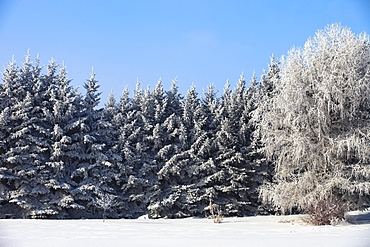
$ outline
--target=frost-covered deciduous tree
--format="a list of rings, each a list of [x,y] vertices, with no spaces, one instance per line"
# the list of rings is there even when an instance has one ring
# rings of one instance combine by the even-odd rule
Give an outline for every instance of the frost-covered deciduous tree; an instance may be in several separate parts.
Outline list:
[[[282,62],[279,82],[273,92],[270,99],[262,102],[254,115],[258,127],[265,154],[274,162],[275,168],[274,181],[265,185],[260,194],[264,200],[271,203],[284,212],[296,209],[301,210],[318,206],[327,200],[347,202],[353,208],[369,207],[370,183],[370,141],[370,45],[369,38],[366,34],[354,35],[350,29],[335,23],[317,32],[314,38],[309,39],[302,48],[293,48]]]

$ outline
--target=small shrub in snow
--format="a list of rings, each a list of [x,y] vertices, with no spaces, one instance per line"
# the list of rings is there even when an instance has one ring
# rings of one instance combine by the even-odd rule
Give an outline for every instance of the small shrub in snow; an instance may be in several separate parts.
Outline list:
[[[314,225],[336,225],[345,220],[345,214],[348,209],[347,204],[339,200],[335,199],[323,199],[319,201],[314,205],[310,205],[305,208],[305,212],[311,217],[308,220],[308,222]]]
[[[214,223],[222,223],[224,217],[222,213],[222,211],[219,205],[211,203],[213,202],[211,200],[210,203],[208,207],[206,207],[206,210],[209,210],[210,214],[210,218],[213,219]]]

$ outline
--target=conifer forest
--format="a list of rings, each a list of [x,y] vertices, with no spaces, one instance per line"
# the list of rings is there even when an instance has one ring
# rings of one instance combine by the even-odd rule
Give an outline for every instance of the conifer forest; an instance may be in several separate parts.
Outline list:
[[[28,54],[22,64],[12,61],[5,67],[0,85],[0,217],[70,219],[93,218],[135,218],[147,214],[152,218],[177,218],[193,216],[207,216],[210,203],[219,206],[224,216],[244,216],[261,214],[305,212],[329,204],[356,210],[370,207],[370,42],[367,33],[355,34],[349,29],[338,24],[332,24],[319,31],[301,47],[294,47],[281,59],[271,58],[267,70],[259,77],[252,75],[250,80],[242,75],[233,89],[228,82],[221,91],[210,85],[201,96],[192,85],[185,95],[180,95],[176,79],[168,90],[164,89],[162,81],[158,82],[153,90],[144,89],[138,81],[132,93],[125,89],[117,99],[112,94],[103,107],[99,107],[100,101],[99,85],[93,72],[83,85],[84,93],[73,87],[64,67],[52,60],[45,66]]]

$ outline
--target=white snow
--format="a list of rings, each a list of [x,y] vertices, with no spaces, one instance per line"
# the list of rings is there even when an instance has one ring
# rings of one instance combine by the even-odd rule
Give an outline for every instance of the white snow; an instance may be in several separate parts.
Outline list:
[[[314,226],[305,224],[301,219],[302,216],[262,216],[239,218],[225,218],[222,224],[216,224],[210,219],[189,218],[185,219],[164,219],[152,220],[145,217],[134,220],[88,220],[36,220],[8,219],[0,220],[0,247],[64,247],[125,246],[147,246],[156,247],[173,246],[177,247],[186,246],[194,247],[199,246],[221,246],[225,247],[246,246],[307,246],[324,247],[337,246],[366,247],[370,246],[370,212],[366,213],[351,213],[351,220],[357,220],[355,224],[343,224],[335,226]]]

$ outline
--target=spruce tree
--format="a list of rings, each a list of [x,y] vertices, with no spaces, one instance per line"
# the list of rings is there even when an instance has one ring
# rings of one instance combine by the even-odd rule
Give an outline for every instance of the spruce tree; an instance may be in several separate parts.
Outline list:
[[[40,72],[39,61],[33,66],[30,60],[30,55],[27,55],[23,67],[18,71],[18,76],[5,75],[5,80],[12,78],[13,82],[9,81],[3,84],[8,92],[8,107],[7,126],[8,130],[4,137],[6,145],[4,165],[10,169],[14,175],[14,184],[9,188],[8,195],[8,203],[13,203],[19,206],[19,210],[13,209],[17,215],[22,214],[23,217],[30,217],[35,218],[52,216],[58,214],[58,210],[48,204],[50,188],[49,180],[45,180],[44,177],[48,169],[45,165],[49,157],[48,152],[50,146],[48,125],[43,113],[45,110],[44,98],[47,85],[45,87]],[[14,72],[12,63],[7,72],[15,73]],[[9,83],[14,85],[8,88]]]
[[[52,181],[51,191],[52,197],[50,204],[60,209],[58,217],[67,218],[74,217],[74,211],[86,209],[83,205],[77,203],[72,192],[76,184],[71,175],[76,168],[79,155],[75,148],[76,144],[74,139],[77,128],[80,122],[79,115],[82,108],[82,101],[81,94],[74,88],[70,84],[71,80],[67,78],[66,66],[62,66],[57,73],[56,69],[58,65],[52,60],[48,67],[48,74],[42,79],[49,82],[49,87],[46,93],[49,97],[49,105],[48,109],[44,111],[47,121],[50,125],[50,133],[51,147],[49,159],[47,164],[50,168],[48,176]]]
[[[106,141],[107,135],[106,129],[110,126],[102,116],[104,109],[94,109],[100,104],[100,92],[98,92],[99,85],[95,78],[95,74],[93,71],[90,78],[85,82],[84,86],[86,93],[82,101],[82,106],[81,110],[78,114],[78,120],[70,131],[73,131],[72,139],[73,145],[73,151],[77,154],[74,169],[71,175],[71,179],[75,184],[72,194],[76,202],[86,208],[82,215],[77,215],[81,212],[75,212],[75,217],[96,217],[96,210],[98,205],[96,202],[97,198],[102,197],[107,194],[113,193],[114,189],[109,186],[112,181],[110,170],[112,163],[108,154]],[[106,209],[100,208],[102,211]]]
[[[252,109],[250,108],[253,94],[250,92],[253,88],[247,88],[243,74],[238,81],[236,89],[230,91],[227,84],[222,97],[221,107],[218,118],[220,118],[220,127],[216,134],[216,142],[218,146],[218,150],[216,160],[217,164],[224,173],[226,178],[224,182],[218,186],[220,197],[223,201],[224,210],[226,215],[236,215],[241,216],[255,214],[258,206],[258,186],[260,185],[256,179],[258,175],[258,170],[256,169],[254,161],[250,154],[251,148],[252,133],[249,126],[250,113]]]
[[[148,178],[153,178],[153,170],[156,166],[153,163],[153,153],[152,148],[153,139],[151,138],[153,129],[155,107],[153,103],[153,97],[149,89],[145,90],[142,89],[139,82],[137,82],[133,97],[130,101],[130,106],[124,110],[128,112],[126,114],[125,124],[120,127],[120,149],[122,154],[123,162],[127,167],[127,179],[123,185],[122,190],[126,198],[128,211],[129,212],[126,217],[136,217],[147,213],[147,207],[149,203],[151,193],[149,192],[152,185]],[[124,107],[125,103],[121,105]]]
[[[181,118],[182,110],[180,100],[181,96],[178,92],[177,82],[174,79],[170,90],[165,92],[164,103],[158,102],[163,107],[161,121],[157,122],[155,127],[153,130],[153,138],[161,140],[160,145],[155,144],[155,151],[154,161],[157,165],[156,172],[156,182],[153,188],[153,196],[148,207],[150,216],[154,218],[167,216],[172,213],[167,212],[167,207],[162,204],[163,197],[166,197],[169,190],[168,185],[162,178],[161,171],[162,169],[171,158],[182,152],[182,147],[180,139],[182,122],[181,124]],[[155,93],[158,89],[153,92]]]
[[[156,210],[156,214],[161,217],[183,217],[193,215],[190,211],[194,211],[194,209],[190,209],[190,207],[194,208],[194,205],[190,205],[185,197],[192,189],[191,177],[192,177],[191,167],[195,164],[190,154],[190,148],[195,140],[195,112],[200,103],[197,93],[193,85],[188,91],[184,99],[181,103],[182,112],[181,119],[173,118],[177,130],[178,128],[178,138],[179,144],[177,147],[179,148],[173,156],[166,161],[164,165],[158,173],[158,177],[162,188],[161,199],[154,209]]]

